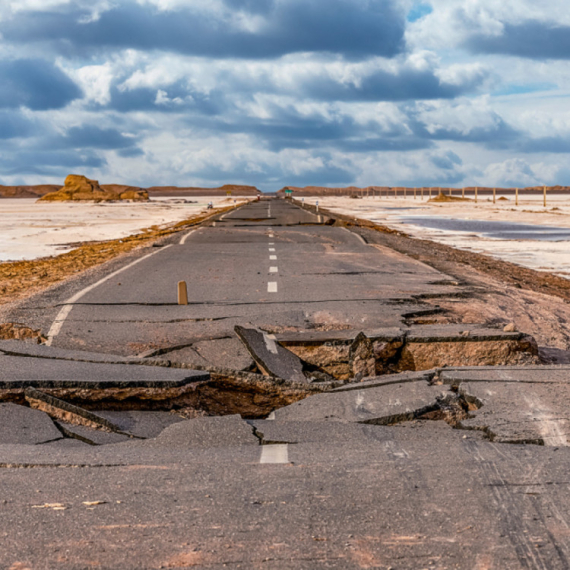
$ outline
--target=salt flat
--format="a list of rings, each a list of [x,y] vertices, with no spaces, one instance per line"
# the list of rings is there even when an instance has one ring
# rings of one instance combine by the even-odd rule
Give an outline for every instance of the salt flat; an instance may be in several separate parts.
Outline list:
[[[99,241],[124,238],[152,226],[163,226],[193,217],[206,210],[208,202],[213,202],[215,207],[229,204],[228,199],[224,197],[207,197],[168,198],[156,198],[148,202],[118,203],[104,203],[38,202],[34,199],[0,199],[0,261],[27,260],[64,253],[79,242]]]
[[[366,197],[359,199],[344,197],[307,197],[304,202],[314,205],[317,200],[320,206],[331,211],[373,221],[405,232],[413,236],[433,240],[458,248],[486,254],[530,268],[555,273],[566,277],[570,276],[570,249],[568,240],[548,241],[537,239],[503,239],[486,235],[482,232],[465,231],[454,231],[420,226],[413,223],[414,216],[424,217],[501,222],[508,222],[533,226],[548,226],[552,228],[570,228],[570,195],[549,195],[544,209],[542,197],[537,195],[520,197],[518,207],[512,195],[506,200],[498,200],[495,204],[486,196],[480,197],[477,204],[473,201],[441,203],[428,203],[426,195],[422,201],[419,196],[414,201],[413,194],[406,198]]]

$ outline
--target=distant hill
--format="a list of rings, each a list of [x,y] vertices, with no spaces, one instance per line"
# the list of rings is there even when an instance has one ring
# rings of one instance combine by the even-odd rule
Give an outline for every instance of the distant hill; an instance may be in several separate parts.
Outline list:
[[[166,186],[158,186],[146,188],[150,197],[167,196],[225,196],[229,190],[235,196],[256,196],[261,193],[256,187],[253,186],[228,184],[221,187],[215,188],[186,187]]]
[[[62,186],[56,185],[14,186],[4,186],[0,185],[0,198],[38,198],[52,192],[58,191]]]
[[[231,191],[233,196],[256,196],[261,193],[257,188],[253,186],[228,184],[217,188],[184,187],[168,186],[158,186],[144,189],[127,185],[117,184],[102,184],[101,188],[110,192],[114,192],[120,194],[132,190],[147,190],[150,197],[171,196],[226,196],[227,192]],[[55,185],[47,184],[45,185],[34,185],[0,186],[0,198],[39,198],[51,193],[59,191],[63,185]]]

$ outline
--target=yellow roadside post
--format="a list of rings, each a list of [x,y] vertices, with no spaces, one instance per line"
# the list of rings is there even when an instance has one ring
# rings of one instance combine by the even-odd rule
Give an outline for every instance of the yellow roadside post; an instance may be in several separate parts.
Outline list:
[[[178,305],[188,305],[187,285],[185,281],[180,281],[178,284]]]

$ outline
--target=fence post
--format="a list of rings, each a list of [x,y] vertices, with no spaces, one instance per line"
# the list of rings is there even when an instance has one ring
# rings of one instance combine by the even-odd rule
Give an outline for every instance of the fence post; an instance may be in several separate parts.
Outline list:
[[[519,190],[520,189],[516,188],[515,196],[516,196],[515,200],[515,205],[518,206],[518,205],[519,199],[518,201],[519,194]]]
[[[475,203],[477,203],[478,199],[478,187],[475,187]]]
[[[493,188],[493,202],[495,205],[496,201],[496,188]]]
[[[544,201],[543,199],[545,209],[547,205],[546,192],[546,187],[544,184],[543,191],[543,195]]]

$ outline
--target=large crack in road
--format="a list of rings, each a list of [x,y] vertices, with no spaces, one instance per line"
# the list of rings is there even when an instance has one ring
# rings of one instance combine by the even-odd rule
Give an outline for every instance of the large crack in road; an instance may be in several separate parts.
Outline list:
[[[73,562],[56,562],[66,568],[95,564],[125,568],[188,565],[201,551],[200,566],[215,566],[221,558],[230,565],[257,564],[257,551],[269,559],[293,539],[309,560],[370,561],[369,567],[417,567],[418,559],[450,566],[557,568],[568,567],[568,545],[565,482],[570,415],[566,408],[570,367],[542,365],[535,339],[505,322],[459,322],[452,306],[479,298],[478,285],[444,273],[385,247],[374,248],[330,220],[285,202],[261,201],[165,244],[157,253],[136,263],[125,259],[119,282],[96,270],[82,285],[62,285],[14,308],[0,345],[0,463],[8,498],[0,504],[3,514],[0,530],[16,524],[30,534],[41,524],[46,567],[54,567],[57,556],[49,546],[58,543],[74,556]],[[42,342],[61,307],[69,308],[46,347]],[[176,283],[187,282],[189,305],[176,304]],[[25,547],[16,554],[38,561],[35,548]],[[16,560],[14,544],[7,544],[5,560]],[[539,486],[541,492],[513,490],[526,485]],[[81,292],[81,301],[66,302]],[[226,556],[235,547],[240,556]],[[195,549],[185,546],[190,536]]]

